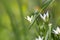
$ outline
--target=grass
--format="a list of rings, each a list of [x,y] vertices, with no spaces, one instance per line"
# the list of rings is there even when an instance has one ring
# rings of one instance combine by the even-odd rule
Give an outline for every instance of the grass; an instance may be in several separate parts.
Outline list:
[[[18,7],[19,14],[20,16],[19,16],[19,19],[16,19],[16,16],[15,15],[18,14],[12,11],[12,7],[11,6],[13,6],[11,5],[12,3],[11,3],[12,0],[11,1],[10,0],[0,0],[2,5],[0,5],[1,6],[3,5],[4,8],[3,8],[3,12],[5,9],[6,13],[8,16],[10,20],[10,23],[11,25],[9,27],[11,26],[12,31],[10,33],[13,32],[14,36],[13,36],[14,38],[12,38],[9,36],[8,37],[11,38],[12,40],[35,40],[35,38],[37,38],[37,36],[40,36],[41,34],[40,33],[42,32],[42,36],[44,36],[44,40],[52,40],[53,39],[54,40],[55,39],[56,40],[57,38],[56,37],[59,36],[58,35],[55,37],[54,38],[52,38],[52,30],[57,27],[55,27],[56,25],[55,26],[54,15],[56,15],[54,14],[54,11],[49,9],[53,4],[55,0],[45,0],[44,3],[42,4],[42,0],[36,0],[37,1],[35,4],[37,3],[38,6],[41,8],[37,14],[34,14],[35,16],[32,23],[31,24],[26,21],[24,16],[25,13],[24,12],[23,8],[22,7],[23,7],[23,4],[26,5],[24,4],[24,0],[13,0],[13,2],[16,1]],[[49,11],[50,14],[49,14],[50,15],[50,20],[48,22],[45,22],[40,18],[40,20],[39,20],[39,18],[38,18],[40,14],[42,14],[43,10],[45,14],[46,11]],[[2,24],[2,16],[5,13],[1,14],[2,13],[1,10],[2,8],[0,9],[0,28],[2,28],[2,30],[0,29],[0,32],[2,32],[3,29],[3,26],[6,27]],[[51,22],[52,23],[52,26],[49,27],[48,24]],[[42,23],[45,23],[43,28],[41,29],[41,25],[43,25]],[[27,10],[29,14],[30,13],[30,14],[33,14],[31,12],[29,12],[29,10]],[[36,21],[40,22],[38,23],[39,25],[37,25]],[[25,9],[29,9],[29,5],[28,5],[28,8],[25,8]],[[1,40],[4,40],[4,38],[0,38]],[[27,24],[30,24],[30,25],[27,26]],[[41,19],[42,21],[40,21]],[[53,35],[54,37],[55,35]],[[35,20],[38,19],[38,20]],[[18,20],[19,20],[19,23]],[[58,40],[59,40],[59,37]],[[33,11],[31,10],[31,11]],[[37,29],[39,29],[37,30]],[[40,4],[41,3],[41,4]],[[34,13],[34,12],[33,12]],[[50,13],[51,12],[51,13]],[[27,14],[27,13],[26,13]],[[52,14],[51,14],[52,13]],[[26,23],[27,23],[27,24]],[[8,25],[8,24],[7,24]],[[56,38],[56,39],[55,39]],[[6,39],[5,39],[6,40]],[[9,40],[10,40],[10,39]]]

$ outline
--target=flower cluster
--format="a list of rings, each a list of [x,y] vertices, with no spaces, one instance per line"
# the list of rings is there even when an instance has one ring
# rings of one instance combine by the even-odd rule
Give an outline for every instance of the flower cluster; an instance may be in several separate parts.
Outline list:
[[[52,26],[52,23],[49,22],[49,15],[48,10],[46,13],[42,14],[40,13],[38,17],[39,17],[43,20],[43,24],[41,26],[40,24],[40,29],[43,29],[45,27],[45,23],[48,22],[48,24],[47,24],[50,29],[49,30],[49,31],[53,31],[54,34],[59,35],[60,33],[60,28],[58,26],[56,29],[50,30]],[[31,15],[33,16],[28,16],[24,18],[27,19],[31,24],[33,22],[36,15]],[[39,37],[34,40],[43,40],[44,37],[39,36]],[[35,11],[35,14],[38,10],[37,8]]]
[[[43,16],[42,14],[40,14],[41,20],[42,18],[44,22],[45,22],[49,20],[49,15],[48,10],[46,14],[44,12]],[[30,16],[25,17],[25,19],[26,19],[31,23],[33,21],[34,17],[33,14],[30,18]]]

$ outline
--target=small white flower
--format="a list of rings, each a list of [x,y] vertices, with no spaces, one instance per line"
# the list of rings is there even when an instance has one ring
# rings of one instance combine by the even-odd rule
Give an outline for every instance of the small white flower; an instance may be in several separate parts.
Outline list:
[[[49,23],[48,26],[51,27],[52,25],[52,23]]]
[[[60,34],[60,28],[58,26],[56,30],[53,30],[55,34]]]
[[[40,37],[36,38],[36,40],[43,40],[43,37],[38,36]]]
[[[34,16],[29,17],[31,16],[28,16],[24,18],[27,19],[31,24],[33,17]]]
[[[48,10],[46,14],[44,12],[43,16],[41,13],[40,16],[44,21],[48,21],[47,20],[49,17]]]
[[[45,15],[40,14],[40,16],[45,22],[46,15],[44,14]]]

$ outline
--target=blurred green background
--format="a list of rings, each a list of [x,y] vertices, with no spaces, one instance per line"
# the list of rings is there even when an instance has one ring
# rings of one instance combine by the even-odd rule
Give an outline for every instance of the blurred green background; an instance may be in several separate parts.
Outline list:
[[[32,10],[36,8],[36,7],[40,10],[42,6],[47,0],[0,0],[0,40],[36,40],[34,38],[36,37],[37,33],[35,27],[37,26],[33,25],[33,26],[29,31],[28,28],[30,24],[27,20],[24,19],[25,17],[32,14],[31,11],[34,11]],[[52,16],[53,18],[52,23],[53,21],[54,25],[56,25],[60,26],[60,0],[55,0],[54,3],[47,7],[49,8],[45,9],[48,10],[52,13],[50,14],[54,14]]]

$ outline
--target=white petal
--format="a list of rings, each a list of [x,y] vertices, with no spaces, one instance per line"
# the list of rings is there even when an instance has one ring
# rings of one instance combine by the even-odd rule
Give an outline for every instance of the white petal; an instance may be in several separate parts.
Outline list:
[[[46,14],[47,18],[49,17],[48,10]]]
[[[44,16],[45,19],[47,15],[44,13],[43,17]]]
[[[28,16],[27,15],[27,20],[31,22],[31,18]]]
[[[54,30],[52,31],[56,34],[58,34],[58,31]]]
[[[60,34],[60,28],[58,27],[57,26],[57,30]]]
[[[33,18],[33,17],[32,15],[31,18],[31,22]]]
[[[42,14],[40,14],[40,17],[43,18]]]
[[[40,16],[45,22],[45,19],[46,15],[44,14],[45,15],[40,14]]]

